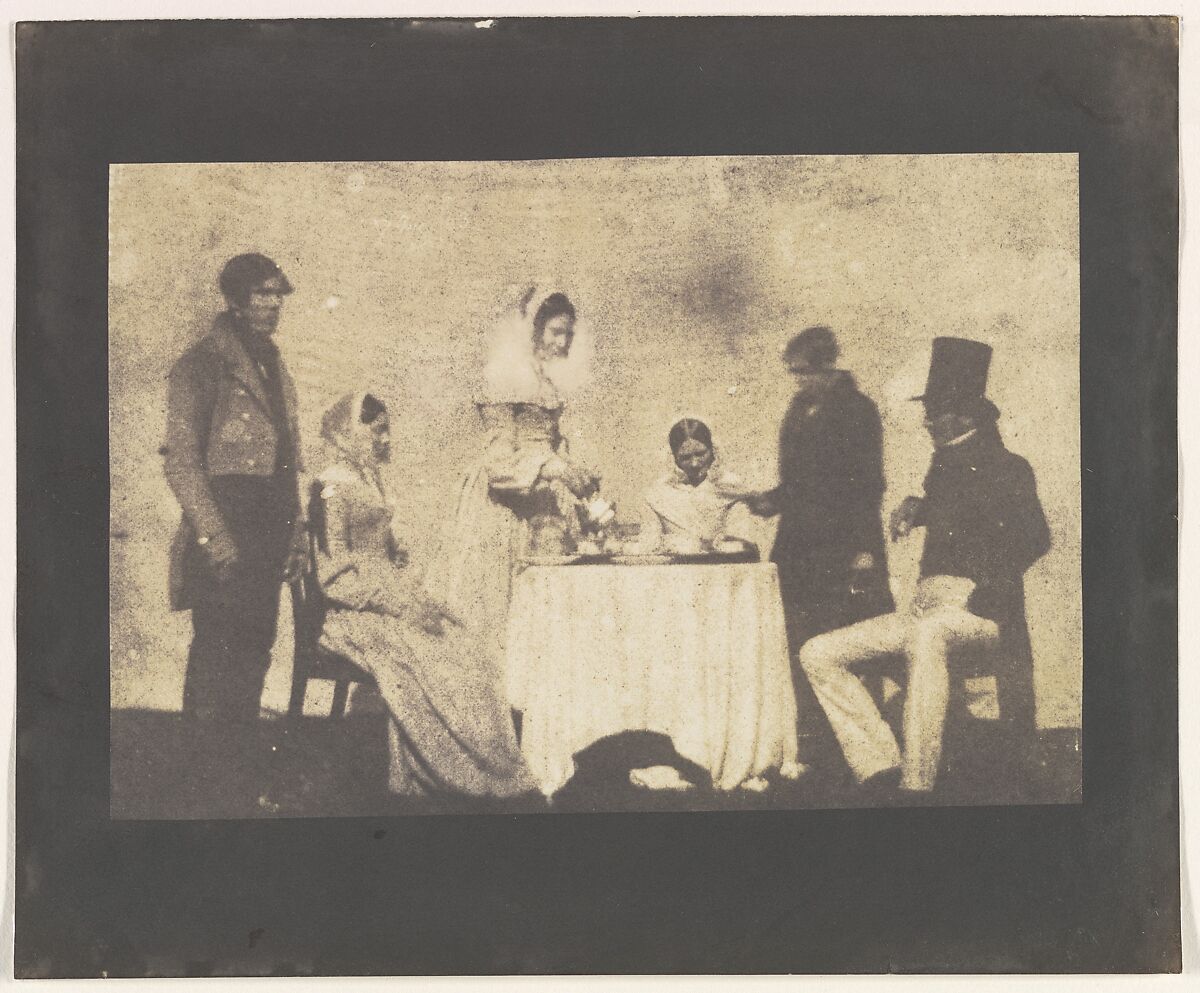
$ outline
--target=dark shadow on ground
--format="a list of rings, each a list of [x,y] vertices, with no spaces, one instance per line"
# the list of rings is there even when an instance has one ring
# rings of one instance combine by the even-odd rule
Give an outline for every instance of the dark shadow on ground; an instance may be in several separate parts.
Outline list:
[[[491,803],[394,797],[386,789],[386,723],[382,714],[359,714],[335,721],[327,718],[263,719],[253,725],[198,725],[176,714],[146,711],[114,711],[111,725],[112,817],[122,819],[227,819],[277,817],[343,817],[472,812],[491,813],[809,809],[871,806],[877,802],[856,787],[834,743],[822,735],[802,739],[801,754],[811,771],[794,783],[768,775],[769,789],[762,793],[713,791],[705,771],[681,758],[664,735],[633,731],[596,742],[576,755],[576,775],[555,795],[552,805],[537,797]],[[1079,802],[1080,760],[1077,730],[1044,731],[1031,769],[1005,761],[1007,751],[993,724],[974,720],[948,729],[945,769],[930,805]],[[696,787],[686,792],[648,791],[629,784],[629,770],[657,764],[675,765]]]

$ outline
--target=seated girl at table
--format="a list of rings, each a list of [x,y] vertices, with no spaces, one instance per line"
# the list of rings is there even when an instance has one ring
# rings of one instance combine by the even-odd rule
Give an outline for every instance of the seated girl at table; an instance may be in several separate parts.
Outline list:
[[[734,506],[753,494],[734,476],[714,467],[716,456],[711,431],[704,422],[686,417],[671,428],[668,438],[676,469],[645,491],[638,546],[645,552],[664,551],[687,554],[704,551],[729,536],[727,519]]]
[[[734,507],[752,494],[736,477],[715,467],[716,453],[710,429],[703,421],[686,417],[671,428],[668,439],[675,463],[675,470],[649,488],[644,497],[639,545],[645,552],[660,550],[686,554],[700,552],[713,546],[730,535],[728,518]],[[650,790],[686,790],[694,788],[694,783],[684,777],[676,764],[647,765],[630,770],[629,779],[633,785]],[[755,775],[741,784],[741,789],[757,792],[767,788],[767,779]],[[796,779],[803,769],[792,761],[780,771],[785,778]]]

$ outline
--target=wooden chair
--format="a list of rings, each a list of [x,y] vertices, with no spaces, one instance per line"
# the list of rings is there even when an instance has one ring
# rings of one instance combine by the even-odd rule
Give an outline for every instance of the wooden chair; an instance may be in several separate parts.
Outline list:
[[[373,678],[347,658],[321,648],[319,642],[325,611],[324,597],[318,582],[316,563],[317,540],[311,527],[308,536],[308,558],[303,572],[290,582],[294,627],[294,652],[292,686],[288,710],[289,719],[302,717],[308,681],[315,679],[331,680],[335,685],[330,717],[338,720],[345,716],[351,683],[374,685]]]

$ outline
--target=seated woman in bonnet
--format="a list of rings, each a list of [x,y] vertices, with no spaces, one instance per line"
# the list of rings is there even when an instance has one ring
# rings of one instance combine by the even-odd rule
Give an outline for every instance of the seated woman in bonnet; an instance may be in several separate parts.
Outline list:
[[[537,798],[537,786],[522,758],[501,689],[501,674],[475,635],[448,605],[429,593],[406,551],[398,546],[392,526],[397,507],[382,467],[390,461],[390,425],[385,405],[371,394],[344,395],[325,415],[321,431],[334,456],[315,483],[310,517],[318,533],[317,573],[326,606],[320,639],[324,649],[349,658],[373,675],[389,712],[389,787],[393,793],[415,797]]]

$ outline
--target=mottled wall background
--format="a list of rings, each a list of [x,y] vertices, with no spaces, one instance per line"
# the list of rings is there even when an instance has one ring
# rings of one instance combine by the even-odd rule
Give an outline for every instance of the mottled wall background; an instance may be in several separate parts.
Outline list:
[[[370,387],[393,410],[393,479],[415,556],[432,555],[456,478],[480,443],[470,399],[496,315],[520,284],[551,277],[575,299],[593,337],[592,376],[565,421],[575,451],[603,471],[606,494],[631,508],[639,492],[670,465],[665,436],[674,418],[687,412],[709,420],[728,466],[765,485],[773,484],[777,426],[792,392],[778,352],[791,333],[811,323],[827,323],[839,333],[844,363],[882,408],[888,488],[885,511],[920,486],[930,453],[917,405],[904,401],[923,387],[932,336],[958,333],[994,344],[991,396],[1003,410],[1002,429],[1010,446],[1033,463],[1055,548],[1026,577],[1042,726],[1079,726],[1082,694],[1079,459],[1078,185],[1074,154],[572,160],[498,163],[306,163],[113,166],[110,205],[111,682],[113,707],[179,708],[190,623],[166,607],[167,546],[179,515],[157,457],[164,425],[166,372],[175,358],[204,332],[221,305],[215,278],[227,257],[255,249],[276,258],[294,284],[277,338],[299,388],[305,453],[311,469],[322,461],[317,429],[322,410],[346,390]],[[290,675],[290,619],[286,601],[264,706],[284,709]],[[891,550],[893,584],[905,599],[915,579],[920,537]],[[771,525],[751,536],[769,546]]]

